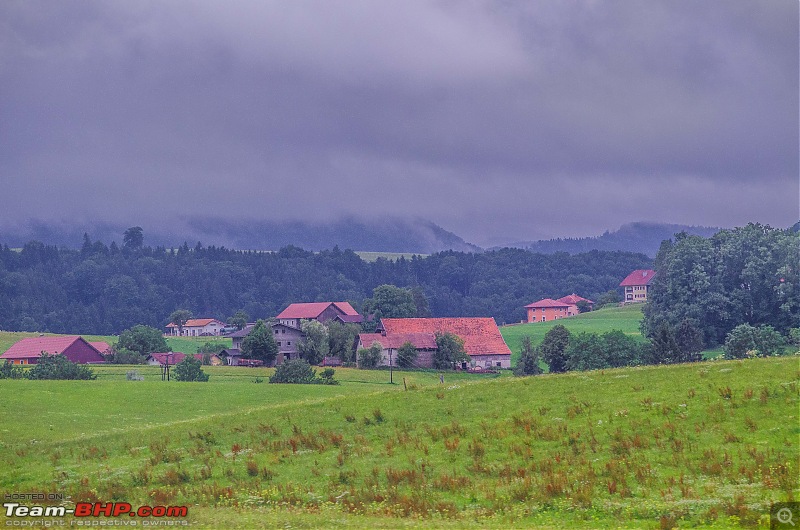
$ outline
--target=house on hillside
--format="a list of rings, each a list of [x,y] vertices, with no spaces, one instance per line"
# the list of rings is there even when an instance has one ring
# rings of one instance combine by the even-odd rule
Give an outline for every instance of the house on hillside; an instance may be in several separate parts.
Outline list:
[[[88,364],[104,363],[105,359],[99,349],[79,336],[49,336],[47,337],[32,337],[23,339],[14,344],[0,356],[0,361],[8,360],[15,364],[36,364],[43,352],[53,355],[62,354],[73,363]]]
[[[223,328],[225,328],[226,324],[217,319],[210,318],[190,319],[183,325],[182,336],[216,336],[221,334]],[[173,323],[166,325],[166,335],[173,336],[177,336],[181,334],[177,325]]]
[[[580,296],[574,293],[560,298],[556,301],[567,303],[576,307],[573,314],[577,314],[581,311],[578,310],[578,304],[582,302],[586,304],[591,312],[594,302],[591,300]]]
[[[527,313],[527,323],[538,322],[542,322],[555,320],[567,317],[577,313],[577,306],[560,301],[547,298],[525,306]]]
[[[301,322],[305,320],[316,320],[323,323],[338,317],[340,321],[358,323],[362,322],[363,318],[348,302],[314,302],[312,303],[295,303],[291,304],[276,317],[280,323],[289,326],[300,328]]]
[[[646,302],[648,295],[650,286],[657,271],[649,270],[636,270],[630,273],[620,284],[623,289],[623,303],[627,303]]]
[[[593,302],[574,293],[555,300],[546,298],[534,303],[524,306],[527,311],[527,323],[550,321],[576,315],[580,313],[578,304],[582,302],[586,303],[590,309],[593,307]]]
[[[433,336],[435,345],[435,334],[447,332],[458,336],[464,340],[465,353],[470,357],[472,366],[478,366],[482,368],[511,368],[511,352],[504,340],[493,318],[473,317],[462,317],[458,318],[382,318],[377,329],[378,334],[387,337],[386,350],[394,349],[394,346],[400,347],[403,342],[398,343],[394,338],[403,335],[410,337],[414,336],[418,342],[412,342],[423,354],[430,343],[425,336]],[[420,360],[418,364],[429,367]],[[387,361],[389,351],[385,351]],[[462,368],[469,368],[465,363]],[[364,339],[370,341],[370,337]],[[383,341],[377,340],[383,345]]]

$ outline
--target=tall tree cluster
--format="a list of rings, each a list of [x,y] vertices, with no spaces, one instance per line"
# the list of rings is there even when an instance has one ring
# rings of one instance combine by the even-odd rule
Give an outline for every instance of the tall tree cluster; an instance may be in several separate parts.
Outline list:
[[[740,324],[755,326],[770,326],[782,334],[787,334],[791,328],[800,327],[800,235],[795,231],[775,229],[758,224],[749,224],[744,227],[722,231],[709,238],[678,233],[674,241],[664,241],[653,265],[657,273],[652,283],[644,313],[643,330],[648,337],[663,340],[665,327],[680,336],[681,322],[688,321],[699,330],[706,345],[722,344],[730,331]]]

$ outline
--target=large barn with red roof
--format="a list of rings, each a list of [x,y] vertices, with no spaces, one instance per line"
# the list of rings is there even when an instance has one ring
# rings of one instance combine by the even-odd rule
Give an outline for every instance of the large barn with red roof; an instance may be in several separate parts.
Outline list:
[[[504,340],[493,318],[473,317],[459,317],[457,318],[382,318],[376,334],[359,334],[359,347],[368,347],[375,341],[382,345],[384,356],[383,364],[388,364],[388,354],[391,349],[393,354],[406,342],[411,342],[417,349],[419,354],[417,362],[420,367],[432,367],[433,353],[436,349],[435,334],[449,332],[463,339],[465,352],[470,356],[472,365],[484,368],[511,368],[511,352]],[[396,365],[396,356],[393,355],[392,364]]]
[[[337,319],[344,322],[353,323],[360,323],[362,319],[361,315],[347,302],[312,302],[310,303],[292,303],[276,317],[280,323],[290,326],[298,328],[303,320],[316,320],[323,323],[332,320]]]
[[[91,343],[79,336],[44,336],[21,339],[0,356],[0,360],[8,360],[15,364],[36,364],[43,352],[53,355],[62,354],[72,362],[83,364],[105,362],[102,352]]]

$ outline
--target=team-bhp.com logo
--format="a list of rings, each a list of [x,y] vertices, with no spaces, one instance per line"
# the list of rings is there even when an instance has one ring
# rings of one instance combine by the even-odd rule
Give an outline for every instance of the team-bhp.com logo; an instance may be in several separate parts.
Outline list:
[[[128,503],[76,503],[74,508],[66,508],[62,506],[24,505],[14,502],[5,502],[3,505],[6,517],[64,517],[68,515],[76,517],[120,517],[126,515],[130,517],[174,518],[185,517],[189,514],[187,506],[141,506],[135,509]]]

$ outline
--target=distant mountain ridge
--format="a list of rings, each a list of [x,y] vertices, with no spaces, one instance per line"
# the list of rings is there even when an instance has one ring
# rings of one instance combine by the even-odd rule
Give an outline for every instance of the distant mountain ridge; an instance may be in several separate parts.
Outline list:
[[[188,217],[175,222],[160,224],[138,223],[125,225],[102,223],[90,225],[76,223],[72,225],[34,220],[13,226],[0,226],[0,243],[19,248],[32,239],[48,244],[76,248],[81,246],[84,233],[88,233],[91,239],[121,244],[124,231],[131,226],[142,225],[146,245],[176,247],[187,241],[192,246],[198,241],[204,244],[244,250],[275,250],[290,245],[313,251],[334,248],[381,252],[409,252],[427,254],[445,250],[480,252],[481,248],[465,241],[460,237],[425,219],[385,218],[378,220],[343,218],[328,222],[288,221],[271,221],[267,220],[249,221],[209,217]]]
[[[638,252],[643,253],[651,257],[655,256],[663,240],[673,238],[674,234],[684,231],[690,234],[709,238],[722,228],[673,224],[642,222],[634,222],[622,225],[618,230],[612,232],[608,231],[599,236],[578,238],[560,238],[545,240],[514,243],[507,246],[525,249],[546,254],[552,254],[558,252],[566,252],[572,254],[594,250]]]

